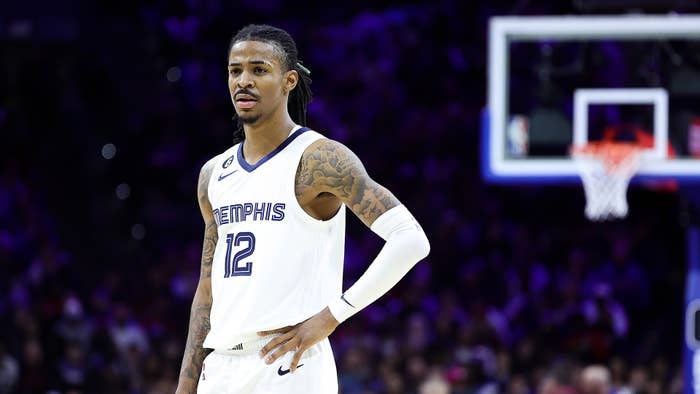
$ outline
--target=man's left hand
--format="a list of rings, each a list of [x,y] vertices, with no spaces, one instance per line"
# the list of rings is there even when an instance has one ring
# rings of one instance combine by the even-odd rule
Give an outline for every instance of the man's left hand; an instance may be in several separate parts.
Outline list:
[[[271,364],[280,357],[290,351],[295,351],[290,367],[292,373],[295,371],[300,361],[301,355],[309,348],[327,337],[335,330],[339,323],[330,312],[329,308],[326,307],[320,312],[308,319],[294,326],[290,326],[274,330],[258,332],[258,335],[263,336],[273,334],[280,334],[265,345],[261,350],[259,354],[261,358],[265,358],[266,364]],[[273,353],[267,356],[268,352],[276,349]]]

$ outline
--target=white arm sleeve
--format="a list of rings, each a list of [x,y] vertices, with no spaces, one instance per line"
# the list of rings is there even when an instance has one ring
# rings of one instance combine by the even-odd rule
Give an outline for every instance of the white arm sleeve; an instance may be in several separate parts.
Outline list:
[[[340,297],[330,303],[328,307],[338,322],[342,322],[374,301],[384,294],[390,289],[419,261],[428,255],[430,248],[428,240],[419,224],[404,205],[399,205],[387,211],[375,220],[370,229],[387,241],[383,248],[362,276]]]

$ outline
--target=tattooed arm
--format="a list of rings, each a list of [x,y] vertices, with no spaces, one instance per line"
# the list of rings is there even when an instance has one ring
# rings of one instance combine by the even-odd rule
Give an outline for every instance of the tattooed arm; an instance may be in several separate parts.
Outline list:
[[[196,391],[203,360],[210,351],[202,347],[203,342],[210,328],[210,312],[212,303],[211,284],[211,271],[215,247],[218,239],[217,226],[214,219],[208,197],[208,182],[211,176],[214,160],[210,160],[203,166],[199,176],[198,187],[198,197],[199,205],[205,224],[205,229],[201,262],[200,279],[194,297],[191,309],[188,335],[185,349],[176,393],[195,393]]]
[[[389,191],[370,178],[358,157],[345,146],[335,141],[327,139],[322,139],[311,145],[306,151],[300,163],[297,174],[297,195],[303,194],[317,196],[323,193],[333,195],[350,208],[364,224],[370,227],[378,217],[388,210],[401,204],[397,198]]]
[[[384,247],[359,280],[341,296],[331,302],[327,308],[297,326],[262,333],[278,332],[282,334],[269,342],[261,351],[262,356],[277,348],[266,360],[269,365],[286,352],[296,349],[290,367],[294,372],[304,351],[330,334],[340,323],[384,294],[402,278],[412,266],[429,253],[429,243],[421,228],[407,209],[386,189],[370,178],[361,162],[347,147],[333,140],[322,139],[309,146],[302,157],[297,173],[296,188],[297,197],[301,201],[310,198],[316,199],[330,195],[347,205],[365,224],[387,241]]]
[[[334,195],[344,203],[369,227],[386,241],[384,247],[362,276],[341,296],[328,306],[329,311],[338,322],[342,322],[384,294],[392,287],[419,261],[429,254],[429,243],[420,226],[408,210],[386,189],[371,179],[359,159],[345,146],[335,141],[323,139],[312,145],[302,160],[304,179],[315,190]]]

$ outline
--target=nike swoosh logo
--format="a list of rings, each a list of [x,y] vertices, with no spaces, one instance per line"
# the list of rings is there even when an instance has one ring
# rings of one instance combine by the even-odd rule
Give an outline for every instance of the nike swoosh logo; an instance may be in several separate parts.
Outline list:
[[[281,365],[278,370],[278,374],[279,376],[283,376],[290,372],[290,369],[283,370]],[[305,364],[299,364],[297,368],[299,368],[303,366]]]
[[[219,176],[218,181],[220,181],[232,174],[238,171],[239,170],[235,170],[227,174],[223,174]]]

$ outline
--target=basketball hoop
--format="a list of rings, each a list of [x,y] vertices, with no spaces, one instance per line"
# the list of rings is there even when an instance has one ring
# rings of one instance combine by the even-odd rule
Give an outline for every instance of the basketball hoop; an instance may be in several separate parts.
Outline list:
[[[631,143],[607,141],[591,142],[579,147],[572,147],[571,154],[582,180],[586,198],[585,214],[588,219],[598,221],[626,217],[628,210],[626,192],[631,178],[637,171],[640,165],[642,148],[638,145]]]

